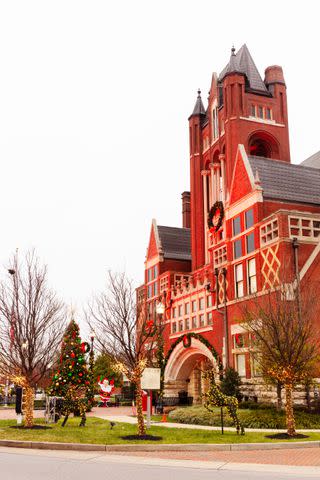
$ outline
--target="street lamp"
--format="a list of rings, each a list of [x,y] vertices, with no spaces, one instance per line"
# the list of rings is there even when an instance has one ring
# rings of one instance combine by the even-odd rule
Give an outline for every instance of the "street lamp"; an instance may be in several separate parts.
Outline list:
[[[162,319],[165,312],[165,304],[160,300],[156,305],[156,312],[159,317],[159,321],[158,342],[158,358],[159,366],[161,370],[160,388],[159,401],[159,413],[163,414],[163,398],[164,378],[164,374],[163,370],[164,362],[164,341],[162,327]],[[167,292],[164,292],[164,296],[165,294]]]
[[[94,353],[94,340],[96,335],[93,329],[90,333],[91,346],[90,351],[89,359],[90,371],[90,380],[91,386],[90,384],[91,390],[92,402],[94,399]]]
[[[156,313],[160,316],[162,316],[164,314],[165,310],[165,306],[161,301],[156,304]]]

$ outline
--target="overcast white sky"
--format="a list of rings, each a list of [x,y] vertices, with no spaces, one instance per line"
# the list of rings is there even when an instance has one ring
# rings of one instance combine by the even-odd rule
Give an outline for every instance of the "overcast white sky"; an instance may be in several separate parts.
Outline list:
[[[278,64],[283,66],[288,92],[292,161],[299,162],[320,149],[319,120],[320,97],[319,28],[319,1],[302,2],[270,1],[145,1],[4,0],[0,2],[0,194],[0,278],[4,276],[8,259],[17,246],[21,251],[34,246],[42,260],[48,264],[50,283],[69,302],[77,303],[79,309],[92,292],[103,289],[107,270],[125,270],[138,284],[142,282],[145,255],[152,217],[160,224],[181,226],[181,192],[189,189],[188,132],[187,119],[193,108],[199,86],[206,100],[213,70],[220,72],[228,61],[232,44],[237,48],[246,43],[262,75],[267,65]]]

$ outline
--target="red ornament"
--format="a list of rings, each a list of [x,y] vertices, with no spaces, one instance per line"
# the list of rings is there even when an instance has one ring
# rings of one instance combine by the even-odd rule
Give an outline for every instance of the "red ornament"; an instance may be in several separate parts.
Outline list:
[[[73,358],[75,358],[75,353],[73,352],[72,351],[70,356]]]

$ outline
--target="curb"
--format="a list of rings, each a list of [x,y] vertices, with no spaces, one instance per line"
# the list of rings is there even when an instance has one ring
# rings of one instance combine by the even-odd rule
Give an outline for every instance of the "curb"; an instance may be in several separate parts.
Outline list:
[[[290,442],[268,443],[253,443],[231,444],[141,444],[125,444],[114,445],[92,444],[70,443],[48,442],[36,442],[8,440],[0,440],[0,447],[7,447],[50,450],[63,450],[86,451],[117,452],[148,452],[171,451],[231,451],[287,449],[316,448],[320,448],[320,441],[312,441],[289,443]]]

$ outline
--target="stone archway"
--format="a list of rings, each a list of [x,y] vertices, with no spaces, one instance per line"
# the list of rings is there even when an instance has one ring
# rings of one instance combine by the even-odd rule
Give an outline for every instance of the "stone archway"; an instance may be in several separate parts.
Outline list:
[[[205,383],[202,378],[201,372],[208,361],[218,370],[218,363],[214,357],[211,350],[201,341],[196,338],[192,338],[191,346],[186,349],[182,341],[177,344],[168,359],[164,374],[165,387],[164,392],[165,396],[178,396],[179,391],[184,391],[194,399],[194,403],[199,403],[201,399],[201,395],[206,388]]]

